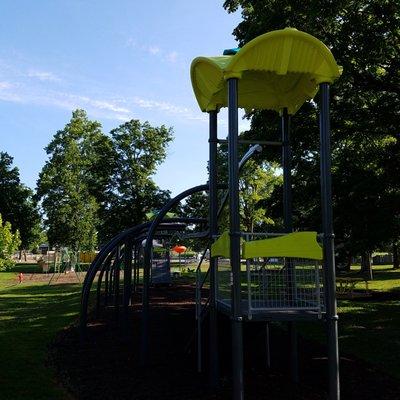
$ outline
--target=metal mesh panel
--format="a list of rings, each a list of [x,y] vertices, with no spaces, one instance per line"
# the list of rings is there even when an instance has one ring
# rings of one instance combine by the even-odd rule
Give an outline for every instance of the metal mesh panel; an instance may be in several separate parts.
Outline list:
[[[281,258],[259,258],[242,260],[241,275],[241,284],[242,310],[249,314],[276,311],[310,311],[320,313],[325,312],[324,301],[323,272],[321,262],[309,259],[291,258]],[[219,258],[217,272],[217,300],[229,306],[231,305],[231,271],[230,260]],[[258,234],[243,234],[246,240],[279,235],[275,234],[256,233]]]
[[[229,259],[218,259],[217,274],[217,299],[228,305],[232,304],[231,303],[231,268]]]
[[[263,309],[274,310],[306,310],[323,311],[324,305],[323,287],[322,270],[320,264],[314,260],[287,258],[269,258],[264,260],[260,259],[247,260],[247,290],[249,310]]]

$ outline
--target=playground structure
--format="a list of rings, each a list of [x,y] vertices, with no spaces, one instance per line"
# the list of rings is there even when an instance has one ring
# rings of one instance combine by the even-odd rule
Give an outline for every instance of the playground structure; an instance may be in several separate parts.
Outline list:
[[[53,282],[57,282],[61,275],[69,273],[74,273],[79,284],[81,281],[79,274],[81,271],[81,260],[86,258],[81,256],[89,257],[85,254],[82,255],[79,251],[70,250],[66,247],[62,247],[54,250],[47,250],[41,257],[39,261],[39,265],[41,266],[43,272],[47,274],[51,273],[50,279],[48,284],[50,285]]]
[[[100,251],[86,275],[82,293],[80,326],[82,339],[86,336],[89,297],[92,284],[98,273],[96,307],[106,306],[112,297],[117,313],[120,302],[120,269],[123,269],[122,305],[123,309],[123,327],[127,327],[129,308],[133,293],[141,289],[142,307],[140,351],[142,362],[146,363],[149,351],[148,341],[150,312],[149,305],[153,240],[171,235],[178,230],[183,233],[188,224],[198,224],[203,228],[197,233],[198,237],[208,236],[211,253],[210,266],[205,275],[200,272],[207,248],[202,255],[196,273],[197,370],[202,371],[202,334],[205,315],[209,317],[209,371],[211,386],[216,387],[218,382],[217,314],[221,313],[230,317],[232,334],[232,378],[234,399],[244,399],[242,324],[258,321],[265,324],[268,332],[270,322],[287,320],[290,334],[292,380],[298,382],[296,321],[320,321],[326,324],[327,334],[329,377],[329,399],[336,400],[340,399],[338,341],[335,284],[334,239],[332,219],[331,182],[330,162],[329,87],[341,72],[329,49],[317,39],[303,32],[289,28],[260,35],[241,48],[225,51],[223,56],[197,58],[192,62],[191,77],[194,92],[201,110],[209,114],[209,182],[184,191],[166,204],[159,212],[153,221],[130,228],[114,238]],[[311,100],[320,91],[318,108],[320,117],[320,164],[322,232],[292,232],[291,157],[290,119],[304,102]],[[240,226],[238,178],[241,168],[260,149],[260,145],[282,147],[284,233],[242,232]],[[274,110],[280,114],[282,141],[241,141],[238,136],[238,107],[249,109]],[[198,191],[209,191],[209,221],[197,218],[165,218],[168,212],[183,199]],[[217,174],[217,146],[222,143],[228,143],[228,186],[219,184]],[[219,139],[217,133],[217,118],[219,109],[228,106],[228,140]],[[218,218],[229,199],[229,231],[219,233]],[[253,145],[239,163],[238,145]],[[209,281],[209,298],[202,302],[202,288]],[[218,197],[218,190],[225,190],[225,195]]]

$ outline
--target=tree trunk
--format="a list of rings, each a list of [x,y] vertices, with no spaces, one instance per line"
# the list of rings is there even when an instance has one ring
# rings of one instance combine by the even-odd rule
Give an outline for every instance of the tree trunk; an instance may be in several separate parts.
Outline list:
[[[22,257],[22,249],[19,249],[19,261],[21,261]]]
[[[25,249],[23,250],[24,258],[25,263],[27,260],[27,250]]]
[[[351,270],[351,268],[352,260],[353,258],[351,254],[349,255],[348,256],[346,260],[345,266],[345,270],[348,274]]]
[[[361,258],[361,272],[367,280],[372,280],[373,278],[372,268],[371,255],[369,252],[363,252]]]
[[[400,269],[400,264],[399,251],[399,247],[398,243],[393,243],[392,251],[393,253],[393,269]]]

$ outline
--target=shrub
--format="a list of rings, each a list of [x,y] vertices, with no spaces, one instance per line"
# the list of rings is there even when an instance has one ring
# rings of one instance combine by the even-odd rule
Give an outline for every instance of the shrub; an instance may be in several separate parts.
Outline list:
[[[20,235],[18,229],[13,234],[11,225],[8,221],[4,223],[4,224],[0,213],[0,271],[10,269],[16,263],[12,260],[12,256],[19,247],[21,243]]]

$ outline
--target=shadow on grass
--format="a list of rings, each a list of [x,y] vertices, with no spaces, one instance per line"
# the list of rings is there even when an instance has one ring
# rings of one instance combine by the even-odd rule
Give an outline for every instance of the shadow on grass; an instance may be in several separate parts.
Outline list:
[[[78,314],[81,286],[77,284],[66,284],[50,286],[46,284],[36,284],[32,285],[19,285],[3,289],[0,293],[0,335],[2,339],[0,343],[1,362],[0,367],[0,399],[59,399],[64,398],[64,394],[55,383],[54,372],[46,367],[47,347],[59,330],[73,322]]]

